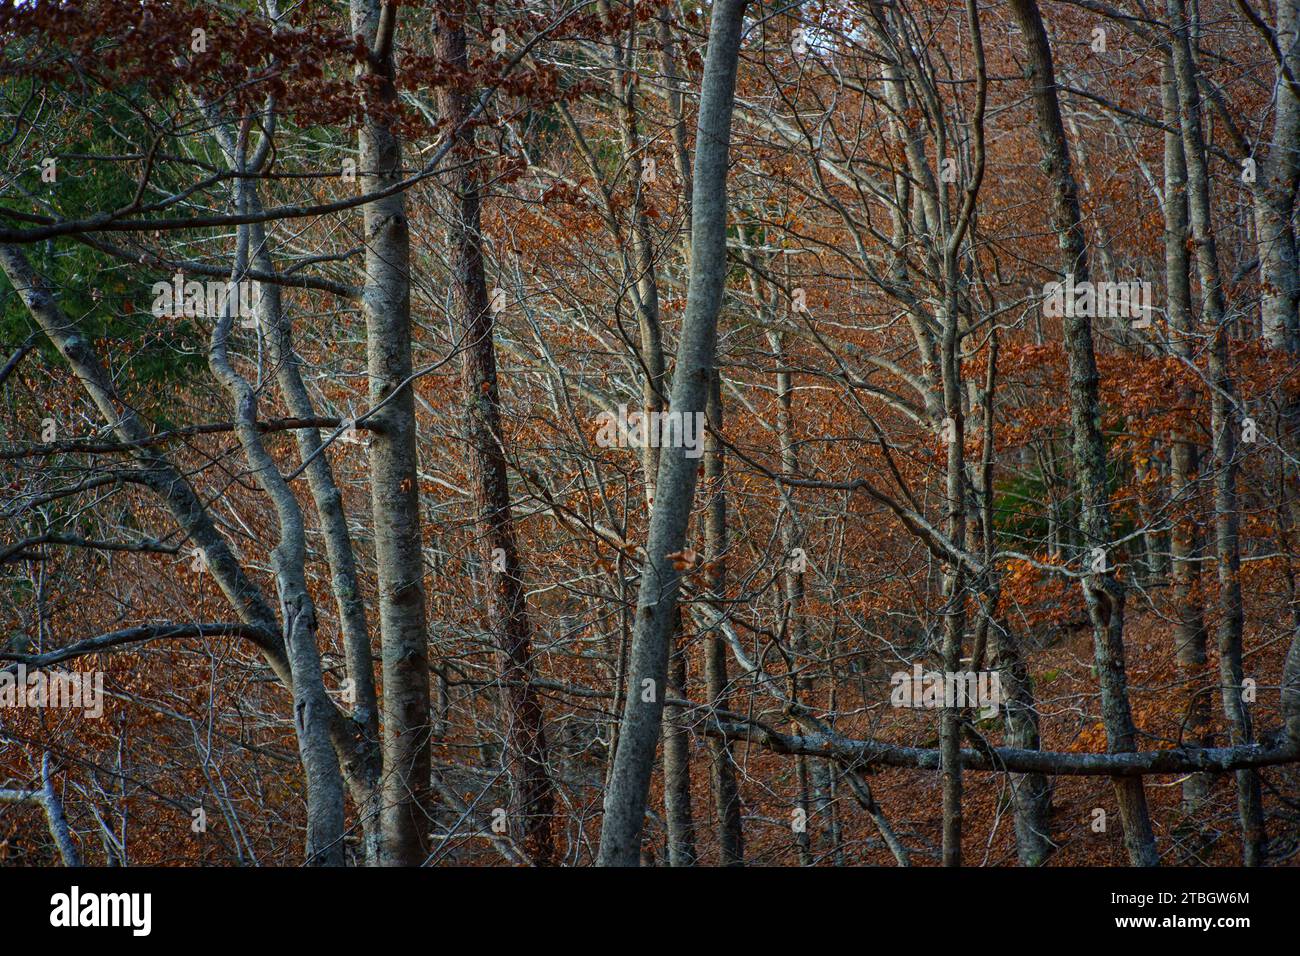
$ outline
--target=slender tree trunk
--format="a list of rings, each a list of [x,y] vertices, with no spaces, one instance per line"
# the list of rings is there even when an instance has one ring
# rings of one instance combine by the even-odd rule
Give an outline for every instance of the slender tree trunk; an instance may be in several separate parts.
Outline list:
[[[609,867],[638,865],[645,806],[661,726],[669,641],[680,582],[672,556],[683,548],[698,472],[698,459],[687,457],[685,448],[663,449],[655,503],[652,512],[630,656],[629,690],[611,784],[607,793],[598,863]],[[688,295],[672,389],[671,412],[685,416],[704,412],[714,361],[717,325],[727,273],[726,250],[727,201],[726,182],[734,91],[745,0],[719,0],[714,4],[701,94],[694,175],[692,250]]]
[[[450,196],[447,206],[452,284],[452,305],[461,339],[462,379],[481,564],[487,571],[489,621],[500,662],[502,683],[501,696],[506,727],[505,752],[511,783],[510,820],[522,835],[521,845],[533,865],[548,865],[555,855],[552,828],[554,799],[548,770],[544,715],[534,683],[530,625],[510,498],[497,373],[493,323],[483,262],[478,175],[475,168],[474,135],[465,122],[470,110],[468,91],[449,85],[438,88],[438,111],[458,140],[453,162],[456,171],[446,178]],[[438,30],[438,53],[443,62],[459,70],[467,69],[468,57],[463,19]]]
[[[942,320],[943,335],[941,357],[946,437],[950,438],[947,445],[946,503],[948,540],[960,543],[966,541],[966,509],[964,443],[964,416],[961,397],[958,317],[955,295],[950,295]],[[961,738],[962,708],[957,701],[948,702],[946,694],[940,717],[940,773],[942,789],[942,865],[952,867],[961,866],[962,798]],[[954,563],[946,572],[944,586],[945,601],[942,652],[945,672],[952,676],[960,671],[966,612],[966,578],[960,566]]]
[[[365,608],[341,491],[335,481],[327,456],[320,452],[322,441],[318,430],[313,428],[294,431],[300,459],[307,462],[306,478],[322,530],[343,643],[353,710],[346,725],[353,736],[353,745],[338,754],[355,803],[358,807],[363,835],[363,858],[372,865],[378,862],[380,833],[380,769],[378,702]],[[268,351],[285,404],[295,417],[310,418],[317,414],[298,370],[299,359],[293,347],[289,320],[283,313],[278,285],[259,283],[258,316],[268,341]],[[259,270],[274,271],[259,224],[252,226],[253,241],[260,254],[253,259]]]
[[[657,164],[652,154],[641,144],[635,71],[639,31],[631,30],[627,47],[615,41],[611,48],[613,87],[618,104],[623,157],[634,181],[631,208],[631,263],[635,274],[632,286],[639,326],[638,355],[642,388],[642,413],[648,423],[663,410],[668,381],[663,350],[654,242],[647,213],[647,194],[657,178]],[[670,866],[688,866],[696,863],[690,788],[689,734],[681,724],[678,710],[669,707],[663,745],[664,802]],[[645,442],[642,449],[646,505],[653,506],[660,458],[659,443]],[[671,682],[680,687],[685,697],[686,661],[684,647],[677,647],[670,655]],[[603,0],[598,4],[606,23],[610,22],[609,4]],[[680,643],[681,616],[678,612],[674,626],[675,643]]]
[[[1238,466],[1236,448],[1238,422],[1235,415],[1234,385],[1229,367],[1228,332],[1210,198],[1207,161],[1200,116],[1200,98],[1188,34],[1188,20],[1183,0],[1166,0],[1170,24],[1173,67],[1179,93],[1185,163],[1187,170],[1189,212],[1201,288],[1203,315],[1211,337],[1209,356],[1214,464],[1215,545],[1218,570],[1220,620],[1218,630],[1221,695],[1233,745],[1252,743],[1253,739],[1249,714],[1242,696],[1242,644],[1244,617],[1240,579],[1239,516],[1236,483]],[[1236,771],[1239,813],[1243,836],[1243,861],[1248,867],[1261,864],[1265,837],[1258,774],[1250,768]]]
[[[725,613],[726,567],[728,545],[727,536],[725,484],[725,448],[715,435],[722,432],[724,412],[721,393],[721,374],[715,370],[710,382],[707,415],[710,431],[706,436],[704,468],[705,492],[708,496],[705,513],[704,566],[705,582],[715,615],[720,619]],[[741,809],[730,743],[723,737],[709,736],[708,741],[711,786],[714,798],[720,866],[742,866],[744,857]],[[706,699],[713,708],[724,709],[729,708],[727,647],[725,640],[714,631],[707,636],[704,648]]]
[[[805,585],[802,564],[795,561],[796,551],[803,543],[789,487],[780,487],[781,501],[778,517],[781,533],[783,606],[781,616],[785,623],[791,658],[790,699],[798,705],[810,683],[800,675],[809,660],[804,612]],[[769,332],[767,337],[776,365],[777,433],[780,444],[781,471],[784,476],[793,477],[799,473],[799,461],[795,443],[792,402],[793,383],[784,352],[782,336],[779,332]],[[807,866],[814,863],[813,842],[809,827],[821,828],[827,823],[816,812],[822,803],[818,792],[820,775],[814,761],[800,754],[796,759],[796,775],[799,791],[797,797],[798,808],[803,811],[808,826],[796,832],[801,864]],[[797,722],[791,730],[798,732]]]
[[[662,1],[657,18],[656,36],[659,48],[659,60],[664,82],[668,109],[672,130],[674,168],[678,177],[685,214],[685,238],[689,238],[691,229],[690,208],[692,189],[689,151],[687,141],[683,92],[686,82],[679,60],[672,24],[671,3]],[[685,244],[687,255],[689,260],[689,245]]]
[[[1199,589],[1200,569],[1199,531],[1194,516],[1198,451],[1190,426],[1172,435],[1170,494],[1174,519],[1170,537],[1172,561],[1171,577],[1176,661],[1181,680],[1189,692],[1183,743],[1193,746],[1208,746],[1211,732],[1210,698],[1203,690],[1207,658],[1207,636]],[[1166,304],[1172,352],[1187,362],[1193,358],[1195,321],[1191,305],[1186,163],[1183,149],[1178,91],[1171,60],[1167,58],[1162,69],[1162,108],[1166,130],[1164,138],[1164,194]],[[1207,774],[1188,775],[1183,784],[1183,808],[1190,821],[1199,820],[1212,782]],[[1189,410],[1195,407],[1196,393],[1190,387],[1180,392],[1179,403]]]
[[[79,867],[84,864],[73,840],[63,807],[63,803],[54,785],[50,754],[47,750],[42,756],[41,767],[42,787],[39,798],[44,808],[47,819],[47,827],[59,848],[64,867]]]
[[[1256,232],[1258,236],[1263,339],[1272,347],[1292,351],[1300,349],[1300,324],[1297,313],[1300,302],[1300,263],[1297,258],[1294,218],[1297,188],[1300,183],[1300,101],[1295,86],[1300,82],[1300,20],[1296,0],[1276,0],[1276,41],[1284,56],[1276,71],[1274,124],[1268,155],[1259,164],[1254,192]]]
[[[1084,592],[1094,630],[1094,653],[1101,686],[1102,716],[1110,753],[1134,752],[1138,747],[1129,704],[1124,663],[1124,587],[1112,570],[1113,559],[1106,553],[1111,540],[1111,517],[1107,484],[1105,440],[1101,430],[1098,380],[1090,317],[1076,314],[1063,319],[1069,375],[1073,457],[1081,501],[1081,530],[1085,546],[1084,562],[1091,567],[1093,549],[1102,548],[1105,570],[1086,577]],[[1052,54],[1036,0],[1011,0],[1012,9],[1023,34],[1045,172],[1051,189],[1053,226],[1063,251],[1063,272],[1073,273],[1077,283],[1088,280],[1088,264],[1077,193],[1058,102]],[[1114,787],[1130,860],[1141,867],[1159,864],[1142,779],[1114,778]]]
[[[669,865],[674,867],[693,866],[698,862],[692,812],[689,757],[690,733],[683,723],[683,713],[679,707],[668,706],[666,710],[663,747],[663,776],[665,811],[668,836],[668,853]],[[671,691],[689,699],[686,689],[686,648],[679,646],[671,652],[669,667],[669,687]],[[679,607],[676,616],[678,620],[674,628],[680,642],[682,616]]]
[[[228,341],[237,310],[229,303],[212,330],[208,365],[228,392],[234,405],[236,433],[253,476],[274,506],[279,537],[271,553],[294,692],[294,723],[307,784],[307,831],[306,858],[309,865],[344,865],[344,782],[329,731],[329,714],[334,708],[324,688],[316,635],[317,624],[315,608],[306,581],[306,545],[305,524],[300,506],[257,431],[257,397],[251,385],[235,370],[228,357]],[[232,281],[241,282],[248,266],[249,230],[245,227],[238,229],[238,244]],[[246,180],[239,179],[235,189],[237,209],[247,211]],[[236,170],[244,172],[242,157],[236,157]]]

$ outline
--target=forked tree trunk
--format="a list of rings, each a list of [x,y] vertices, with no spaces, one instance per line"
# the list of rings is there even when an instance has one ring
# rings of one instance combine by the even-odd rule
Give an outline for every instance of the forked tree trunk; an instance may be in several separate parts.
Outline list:
[[[377,699],[367,619],[343,500],[317,428],[297,429],[294,434],[321,527],[346,657],[352,713],[347,719],[341,714],[332,722],[335,751],[358,812],[362,835],[361,855],[367,865],[378,863],[380,831],[380,752]],[[301,360],[293,345],[292,323],[283,306],[280,285],[269,282],[255,282],[255,321],[267,348],[270,363],[283,400],[291,415],[308,420],[319,416],[300,373]],[[243,165],[245,174],[261,172],[270,156],[270,140],[265,138],[251,158],[219,108],[196,95],[196,99],[209,118],[211,133],[233,171]],[[259,273],[272,274],[277,272],[265,223],[255,222],[248,225],[249,258]],[[242,200],[251,214],[264,210],[255,178],[242,183]]]
[[[236,371],[229,358],[228,342],[237,310],[230,303],[215,320],[209,351],[209,365],[216,379],[225,387],[234,405],[235,430],[251,473],[274,507],[278,537],[270,555],[283,619],[281,624],[293,682],[293,718],[306,780],[307,812],[306,862],[310,865],[342,865],[345,861],[343,840],[345,820],[344,786],[337,755],[330,739],[328,714],[335,708],[324,688],[317,638],[317,619],[306,576],[306,535],[304,518],[298,500],[278,469],[257,428],[257,395],[246,379]],[[248,267],[249,229],[239,228],[232,282],[241,281]],[[235,191],[237,209],[248,210],[246,180],[239,179]],[[237,156],[236,169],[244,171],[243,156]]]

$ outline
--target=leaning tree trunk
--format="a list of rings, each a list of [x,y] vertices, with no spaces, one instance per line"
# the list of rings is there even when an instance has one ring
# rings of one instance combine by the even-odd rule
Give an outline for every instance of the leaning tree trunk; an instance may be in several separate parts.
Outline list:
[[[614,770],[606,799],[598,862],[606,866],[638,864],[645,807],[661,725],[669,644],[680,582],[673,558],[683,547],[698,475],[698,462],[683,448],[662,449],[655,504],[652,511],[630,656],[629,687]],[[726,240],[727,210],[726,182],[731,121],[745,0],[717,0],[713,8],[699,112],[692,209],[692,250],[687,305],[680,338],[670,411],[681,416],[703,414],[713,369],[717,324],[727,273]]]
[[[1073,457],[1081,501],[1081,531],[1084,537],[1085,561],[1091,562],[1091,549],[1102,548],[1105,568],[1085,578],[1084,592],[1094,630],[1094,653],[1101,686],[1102,716],[1110,753],[1136,752],[1136,733],[1128,700],[1123,641],[1125,588],[1113,572],[1110,556],[1111,520],[1106,471],[1106,450],[1100,422],[1099,381],[1095,358],[1090,317],[1078,314],[1062,318],[1069,373]],[[1044,168],[1052,194],[1052,223],[1063,252],[1064,272],[1073,273],[1076,283],[1088,280],[1087,254],[1078,198],[1058,102],[1051,51],[1036,0],[1010,0],[1024,39]],[[1138,866],[1158,865],[1158,855],[1141,778],[1115,778],[1113,782],[1130,860]]]
[[[205,566],[243,623],[256,627],[263,636],[255,639],[257,646],[281,683],[295,694],[295,726],[299,733],[304,769],[317,780],[319,813],[314,828],[319,837],[315,842],[309,837],[308,856],[314,862],[340,862],[329,855],[337,844],[330,773],[338,774],[338,763],[319,751],[318,722],[323,722],[337,751],[346,733],[339,733],[342,717],[322,689],[305,686],[299,692],[295,677],[309,685],[311,666],[304,656],[315,651],[299,639],[295,648],[302,653],[296,671],[276,617],[257,586],[245,573],[196,491],[180,471],[158,451],[147,446],[151,432],[136,412],[119,398],[110,376],[91,346],[60,307],[17,247],[0,245],[0,266],[34,319],[71,368],[119,442],[137,446],[133,452],[139,482],[160,497],[185,538],[201,550]]]
[[[511,785],[510,821],[522,838],[518,841],[533,865],[548,865],[553,859],[553,791],[548,771],[544,716],[534,682],[530,624],[511,504],[497,374],[493,318],[487,289],[481,237],[480,190],[474,155],[475,135],[466,121],[470,111],[468,91],[453,84],[438,88],[438,108],[457,144],[451,163],[455,171],[446,177],[449,196],[446,206],[452,279],[452,307],[458,327],[462,352],[462,384],[481,566],[487,570],[488,617],[501,668],[501,704],[506,727],[505,754]],[[439,30],[437,45],[441,61],[460,72],[468,67],[466,36],[463,21]]]

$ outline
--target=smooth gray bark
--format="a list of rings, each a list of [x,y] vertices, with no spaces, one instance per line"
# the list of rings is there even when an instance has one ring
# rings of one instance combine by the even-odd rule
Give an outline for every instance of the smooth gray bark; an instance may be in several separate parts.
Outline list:
[[[1268,155],[1259,159],[1254,190],[1256,231],[1259,248],[1262,329],[1265,341],[1272,347],[1294,351],[1300,348],[1300,264],[1297,257],[1294,215],[1300,174],[1300,99],[1296,96],[1295,82],[1300,82],[1300,22],[1296,0],[1276,0],[1276,42],[1284,57],[1276,68],[1274,122]]]
[[[1200,576],[1200,532],[1191,513],[1196,494],[1196,475],[1199,453],[1194,434],[1188,429],[1173,436],[1170,458],[1170,499],[1176,516],[1171,531],[1171,597],[1174,608],[1174,634],[1176,667],[1189,695],[1184,741],[1195,746],[1208,745],[1211,728],[1209,695],[1201,692],[1207,663],[1207,635],[1203,610],[1197,593]],[[1195,319],[1191,306],[1187,178],[1177,86],[1171,60],[1167,57],[1162,67],[1162,117],[1165,123],[1164,156],[1165,292],[1171,351],[1186,362],[1194,356]],[[1183,782],[1183,807],[1190,820],[1197,819],[1209,794],[1210,778],[1193,774]],[[1194,407],[1195,391],[1189,388],[1182,391],[1180,401],[1188,408]]]
[[[610,786],[606,796],[598,863],[607,866],[636,866],[639,860],[646,800],[661,726],[669,645],[680,581],[672,556],[683,549],[700,464],[681,447],[662,450],[655,503],[652,511],[629,663],[629,688]],[[735,84],[745,0],[718,0],[713,8],[699,112],[694,173],[691,271],[671,400],[671,411],[682,415],[704,413],[713,368],[718,318],[727,274],[726,240],[727,208],[726,182]]]
[[[362,310],[366,325],[370,408],[383,407],[371,415],[370,475],[383,679],[383,759],[380,860],[383,865],[420,865],[428,856],[427,834],[431,815],[430,770],[430,695],[422,545],[417,474],[417,444],[413,390],[412,327],[410,311],[410,243],[404,191],[364,205],[365,275]],[[376,114],[397,104],[392,50],[398,6],[374,0],[351,0],[352,30],[365,44],[371,93],[378,101],[367,106],[359,137],[358,185],[362,195],[389,187],[403,178],[401,142]]]
[[[307,783],[307,862],[311,865],[343,865],[345,808],[342,775],[329,732],[329,719],[334,707],[325,690],[316,638],[317,622],[315,608],[307,586],[305,525],[299,503],[267,450],[257,427],[257,395],[245,378],[236,371],[230,359],[228,343],[235,316],[234,304],[229,301],[223,314],[215,319],[209,352],[209,366],[234,403],[236,431],[251,472],[274,507],[279,535],[271,556],[283,618],[282,624],[293,682],[294,724]],[[248,263],[248,227],[240,227],[232,282],[241,282]],[[243,179],[236,188],[237,205],[243,210],[248,205]]]
[[[679,707],[667,704],[663,737],[663,777],[665,813],[668,834],[667,853],[669,865],[675,867],[692,866],[698,864],[691,796],[690,765],[690,731],[686,725],[684,711]],[[682,697],[688,697],[686,685],[686,648],[679,636],[676,642],[680,645],[671,651],[669,665],[669,686]],[[680,635],[682,616],[678,607],[675,633]]]
[[[293,430],[300,460],[306,463],[305,476],[320,525],[345,655],[346,671],[353,703],[348,723],[340,725],[350,731],[351,742],[337,741],[338,756],[351,793],[358,808],[363,835],[363,856],[368,865],[378,862],[379,832],[380,743],[377,693],[368,626],[356,559],[341,492],[323,448],[319,428]],[[309,419],[318,415],[299,372],[300,359],[294,347],[291,322],[283,308],[280,288],[272,283],[257,283],[257,319],[267,341],[268,352],[282,398],[294,416]],[[255,253],[252,260],[261,270],[273,271],[274,267],[261,223],[249,226]],[[250,199],[256,203],[255,191],[250,187]]]
[[[947,446],[946,498],[945,507],[947,514],[946,530],[950,540],[963,543],[966,536],[965,463],[964,449],[965,431],[961,392],[958,324],[955,295],[951,295],[942,318],[941,366],[945,414],[952,428]],[[941,861],[944,866],[961,866],[962,792],[960,741],[963,717],[958,707],[945,704],[940,715],[940,730],[942,809],[942,834]],[[954,674],[960,672],[964,632],[966,624],[966,577],[960,565],[954,564],[945,573],[944,592],[942,655],[945,673]]]
[[[334,721],[336,752],[352,796],[360,812],[364,860],[371,865],[378,860],[380,759],[377,696],[368,627],[355,556],[342,498],[327,456],[323,452],[319,428],[311,427],[293,431],[324,540],[353,700],[350,722]],[[292,324],[284,309],[280,286],[272,282],[254,282],[255,325],[264,337],[275,380],[287,407],[295,417],[308,421],[319,417],[299,371],[301,360],[293,345]],[[270,136],[265,137],[253,157],[248,159],[230,124],[225,122],[213,105],[196,97],[211,121],[212,134],[234,170],[242,164],[249,173],[261,172],[270,154]],[[265,223],[248,224],[249,258],[257,274],[277,275]],[[241,184],[244,207],[253,214],[263,209],[256,179],[246,179]],[[274,130],[273,108],[264,121]]]

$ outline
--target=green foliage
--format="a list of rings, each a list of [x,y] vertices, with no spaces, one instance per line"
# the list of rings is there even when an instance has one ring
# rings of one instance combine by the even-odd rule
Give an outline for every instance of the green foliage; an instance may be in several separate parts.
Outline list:
[[[146,387],[191,376],[203,366],[202,333],[191,321],[157,318],[150,313],[152,283],[169,278],[155,273],[159,270],[120,261],[70,238],[25,245],[24,251],[32,265],[45,280],[63,310],[87,338],[98,343],[119,379]],[[48,129],[57,143],[44,146],[55,160],[54,182],[42,181],[42,144],[31,145],[23,156],[21,169],[0,198],[0,208],[61,218],[77,219],[130,205],[136,192],[135,163],[98,160],[86,157],[122,154],[124,142],[148,142],[148,136],[137,116],[106,95],[91,107],[102,110],[106,125],[95,124],[93,129],[72,128],[52,121]],[[7,354],[29,339],[36,328],[21,300],[7,287],[0,292],[0,347]],[[44,361],[48,367],[63,364],[55,349],[42,336],[39,340],[41,358],[31,357],[26,361]],[[21,100],[26,94],[19,84],[10,84],[9,98]],[[165,174],[153,177],[165,183]]]
[[[1057,477],[1058,484],[1052,489],[1040,469],[1030,469],[998,482],[995,487],[993,523],[1001,546],[1013,547],[1026,540],[1046,541],[1049,531],[1051,502],[1054,494],[1058,499],[1065,495],[1071,495],[1063,500],[1059,516],[1068,525],[1078,521],[1078,501],[1061,482],[1068,480],[1066,476]],[[1112,502],[1112,535],[1120,538],[1134,530],[1136,518],[1132,511],[1115,502],[1115,495],[1123,481],[1127,460],[1112,458],[1107,465],[1107,483]]]

